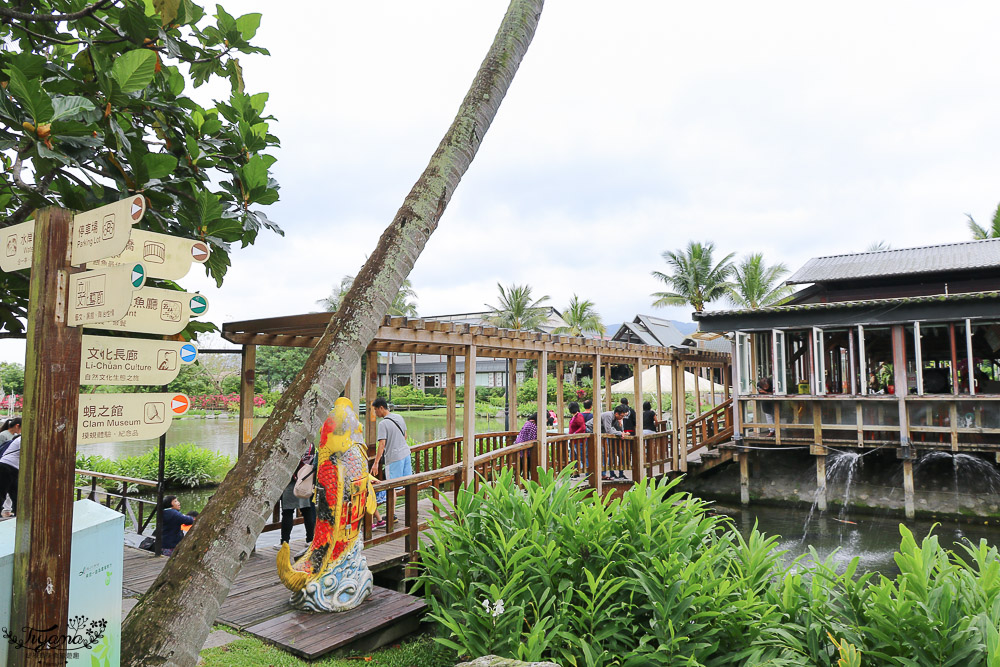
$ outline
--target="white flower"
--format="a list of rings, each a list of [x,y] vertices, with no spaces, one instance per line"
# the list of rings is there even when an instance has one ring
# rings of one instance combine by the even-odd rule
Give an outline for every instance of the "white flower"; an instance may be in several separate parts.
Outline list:
[[[485,611],[488,613],[490,612],[490,606],[491,608],[490,601],[485,598],[481,601]]]
[[[494,605],[492,613],[493,617],[495,618],[499,616],[504,613],[505,609],[503,600],[499,599]]]

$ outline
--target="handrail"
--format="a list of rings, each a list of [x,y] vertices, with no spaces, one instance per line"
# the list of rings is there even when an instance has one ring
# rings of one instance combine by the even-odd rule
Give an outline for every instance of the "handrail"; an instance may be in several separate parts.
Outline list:
[[[505,456],[530,449],[537,446],[538,442],[537,439],[511,445],[495,450],[481,454],[475,457],[473,462],[474,466]]]
[[[460,443],[465,439],[462,435],[453,437],[430,441],[410,447],[410,452],[414,453],[438,447]]]
[[[75,469],[75,475],[82,476],[95,477],[114,481],[147,486],[157,486],[157,481],[108,474],[100,472],[79,469]]]
[[[462,469],[462,464],[456,463],[445,467],[397,478],[393,478],[373,484],[373,488],[376,492],[405,486],[412,484],[420,484],[454,474]]]
[[[702,421],[706,421],[710,418],[732,406],[733,399],[729,398],[710,410],[699,415],[686,423],[686,427],[691,428],[698,422]]]

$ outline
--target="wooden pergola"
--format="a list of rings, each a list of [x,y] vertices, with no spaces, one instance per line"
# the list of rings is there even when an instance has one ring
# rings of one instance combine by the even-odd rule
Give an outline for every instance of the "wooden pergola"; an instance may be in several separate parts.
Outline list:
[[[345,393],[358,406],[362,391],[368,406],[375,399],[378,386],[378,352],[442,355],[446,357],[447,436],[454,439],[457,428],[457,357],[465,360],[462,472],[463,479],[472,480],[475,452],[475,419],[476,359],[481,358],[506,358],[510,367],[519,359],[536,359],[539,369],[547,369],[550,360],[556,363],[558,432],[564,433],[563,374],[565,362],[593,365],[594,436],[590,445],[597,466],[590,472],[592,485],[600,492],[601,430],[599,415],[602,402],[599,374],[602,368],[609,388],[611,365],[631,365],[634,375],[634,406],[640,416],[634,450],[639,459],[634,465],[641,478],[647,468],[644,453],[641,413],[643,398],[641,378],[644,369],[656,366],[656,407],[662,406],[659,366],[671,367],[672,387],[685,388],[685,371],[691,369],[701,378],[705,369],[717,369],[728,401],[731,381],[730,354],[695,349],[661,347],[433,320],[386,316],[367,350],[367,371],[363,383],[359,366],[346,384]],[[221,334],[226,340],[242,345],[242,376],[240,453],[252,439],[252,407],[256,346],[313,347],[330,323],[330,313],[313,313],[300,315],[225,323]],[[689,435],[682,389],[679,400],[672,400],[672,431],[674,472],[686,470],[686,446]],[[547,412],[547,372],[538,373],[537,411],[541,416]],[[548,465],[545,427],[538,429],[538,464],[544,468]],[[376,415],[369,410],[365,422],[366,443],[374,444]],[[507,372],[509,396],[517,395],[517,373]],[[612,409],[610,389],[604,397],[603,409]],[[516,430],[516,408],[511,415],[511,430]]]

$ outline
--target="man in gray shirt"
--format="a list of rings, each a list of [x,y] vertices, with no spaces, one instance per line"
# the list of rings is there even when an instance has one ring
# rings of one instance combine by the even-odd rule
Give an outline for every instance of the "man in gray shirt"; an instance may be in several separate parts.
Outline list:
[[[608,434],[623,435],[624,432],[621,425],[621,421],[628,412],[628,408],[624,405],[616,405],[613,411],[606,411],[600,414],[602,434]],[[625,479],[624,472],[619,468],[610,468],[611,461],[618,461],[618,457],[612,454],[608,456],[610,477],[605,473],[601,478],[612,479],[618,477]]]
[[[373,476],[377,477],[382,459],[384,454],[386,479],[390,479],[408,476],[412,474],[412,467],[410,451],[406,438],[406,426],[403,418],[396,414],[390,413],[387,401],[380,397],[373,400],[372,407],[375,415],[381,419],[377,427],[377,447],[371,472]],[[376,509],[373,527],[383,527],[386,522]],[[377,500],[382,501],[381,497]]]

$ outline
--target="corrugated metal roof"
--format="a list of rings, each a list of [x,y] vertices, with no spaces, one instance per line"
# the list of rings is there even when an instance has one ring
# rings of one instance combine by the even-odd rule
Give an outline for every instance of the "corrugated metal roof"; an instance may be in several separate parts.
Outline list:
[[[863,308],[878,306],[890,306],[910,304],[956,302],[981,300],[1000,299],[1000,291],[989,291],[968,293],[931,295],[925,296],[833,302],[810,303],[768,307],[756,309],[717,311],[704,311],[694,313],[694,318],[700,320],[716,317],[740,315],[760,315],[776,313],[791,313],[809,311]]]
[[[1000,268],[1000,239],[981,240],[921,247],[830,256],[813,258],[787,280],[788,284],[812,283],[878,277],[927,274],[988,268]]]

